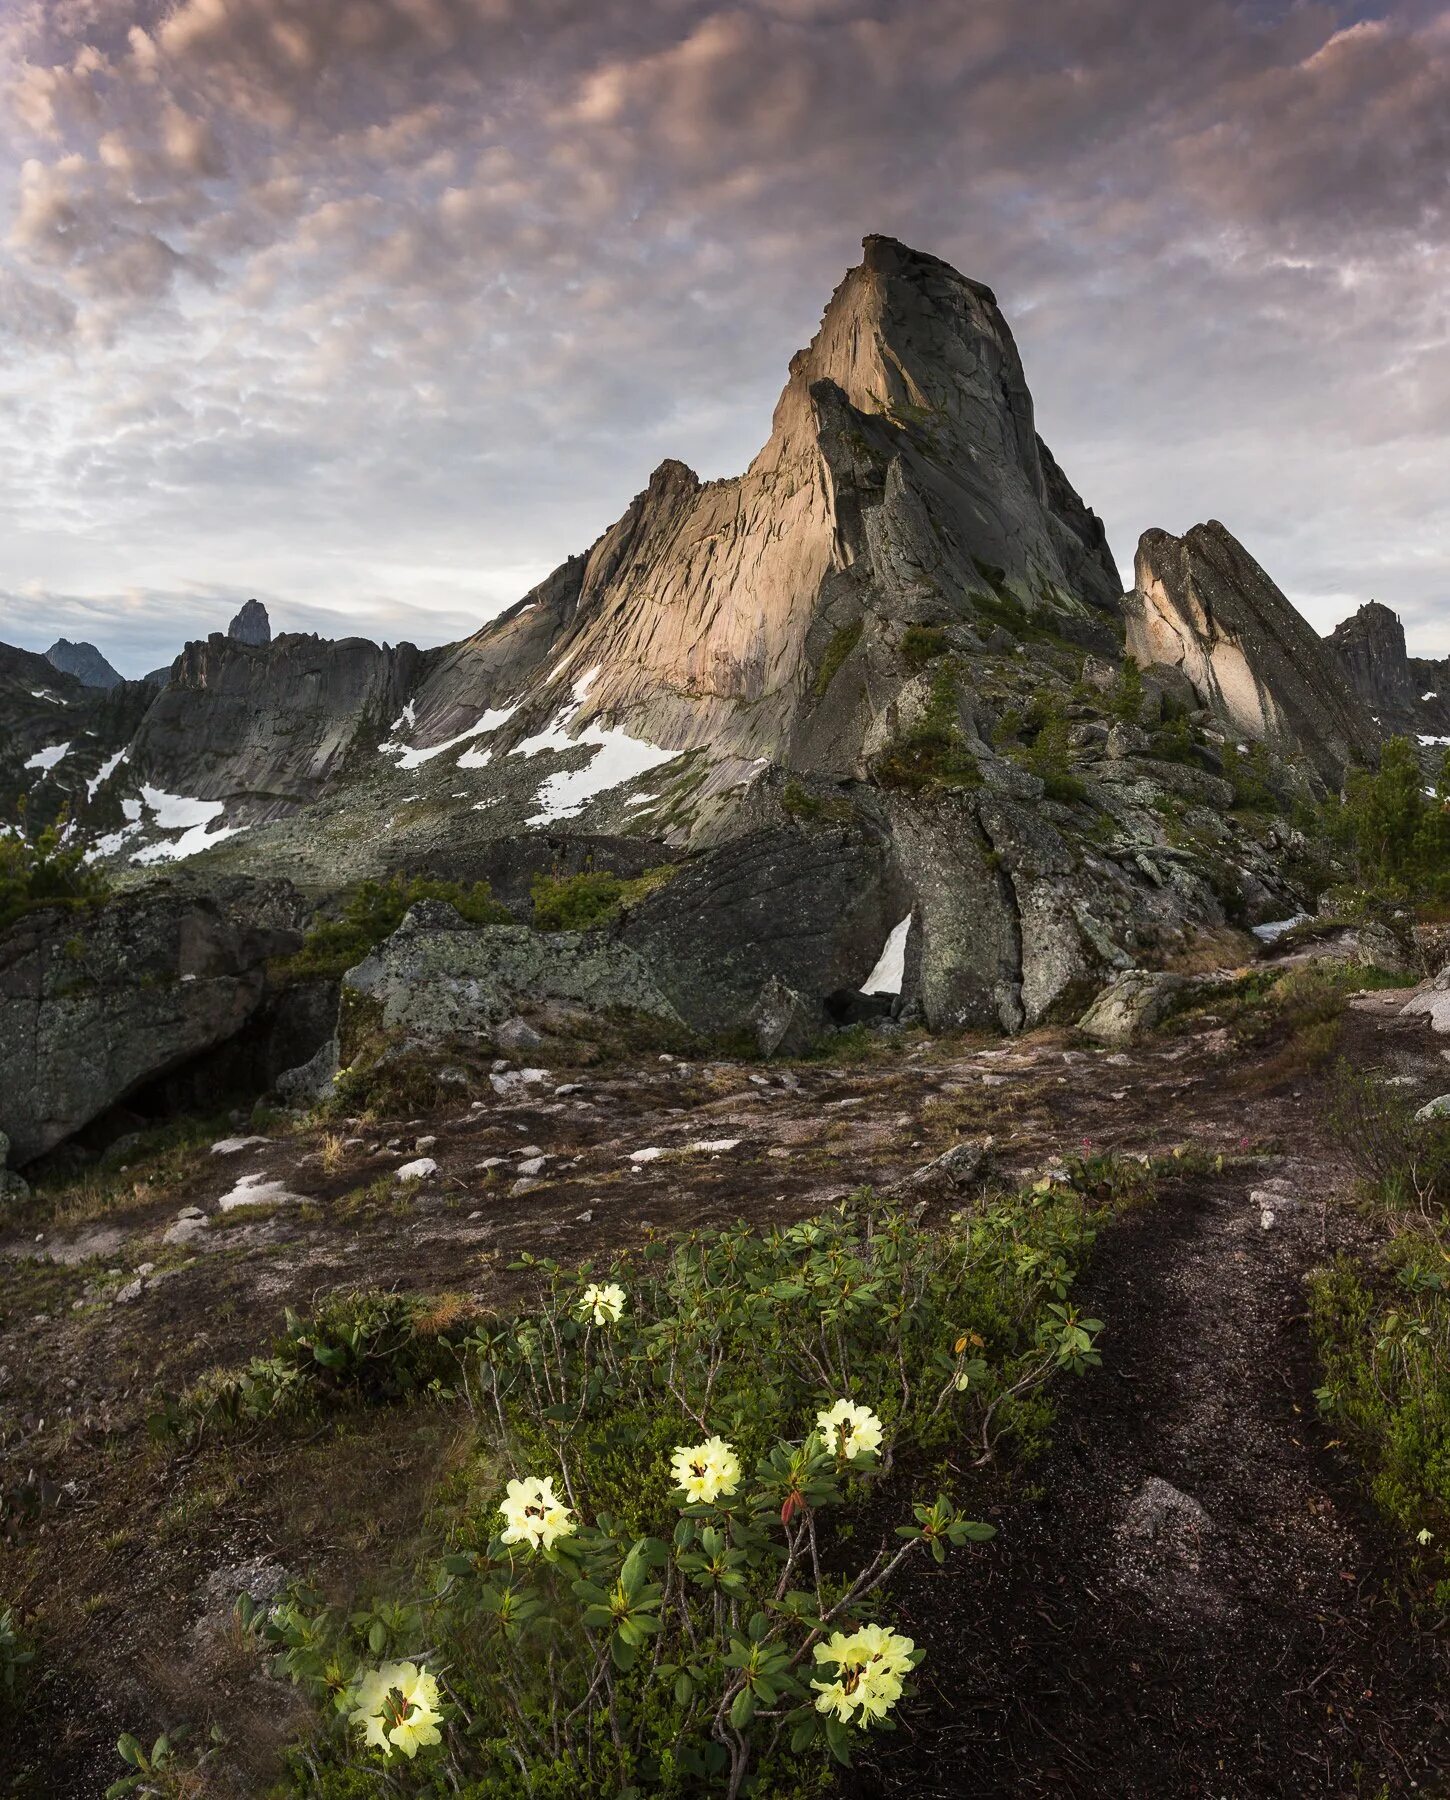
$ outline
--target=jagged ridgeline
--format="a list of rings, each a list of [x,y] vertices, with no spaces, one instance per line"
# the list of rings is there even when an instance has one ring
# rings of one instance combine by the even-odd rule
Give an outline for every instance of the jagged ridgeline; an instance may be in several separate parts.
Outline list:
[[[1325,643],[1221,524],[1144,535],[1126,598],[1100,523],[1041,440],[1016,344],[991,291],[933,257],[872,236],[790,370],[765,446],[740,477],[703,484],[680,462],[665,462],[605,535],[470,639],[432,651],[272,632],[258,603],[145,682],[98,688],[20,651],[0,650],[0,796],[24,796],[31,825],[60,817],[123,891],[176,867],[246,911],[237,878],[291,883],[297,923],[370,877],[489,883],[516,923],[460,925],[455,912],[425,907],[358,982],[399,1029],[479,1033],[512,995],[641,1012],[693,1033],[755,1031],[785,1043],[859,1010],[889,1006],[936,1026],[1016,1029],[1076,1012],[1116,969],[1164,961],[1209,932],[1298,911],[1313,880],[1285,811],[1339,786],[1348,765],[1375,761],[1382,718],[1430,737],[1444,716],[1431,666],[1411,665],[1374,607]],[[530,929],[534,879],[583,873],[612,880],[629,899],[595,915],[568,955],[541,956]],[[75,925],[38,916],[6,953],[34,987]]]

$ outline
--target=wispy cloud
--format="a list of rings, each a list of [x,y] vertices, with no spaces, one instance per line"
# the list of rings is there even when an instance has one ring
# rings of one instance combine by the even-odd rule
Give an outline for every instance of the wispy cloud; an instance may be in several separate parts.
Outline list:
[[[0,636],[90,635],[133,670],[256,591],[283,624],[436,640],[472,627],[608,523],[666,453],[716,475],[743,466],[763,436],[785,366],[867,230],[894,231],[993,284],[1018,331],[1045,434],[1108,528],[1125,568],[1140,529],[1222,516],[1322,628],[1371,592],[1402,611],[1420,644],[1450,652],[1450,509],[1443,478],[1450,413],[1445,167],[1450,160],[1450,28],[1445,7],[1409,1],[1374,21],[1335,4],[1164,0],[734,0],[21,0],[0,22],[0,66],[14,71],[0,128],[0,450]]]

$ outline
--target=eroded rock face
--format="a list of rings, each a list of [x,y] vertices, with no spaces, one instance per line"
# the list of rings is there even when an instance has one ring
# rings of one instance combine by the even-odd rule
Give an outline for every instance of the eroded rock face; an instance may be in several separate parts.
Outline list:
[[[1270,578],[1220,522],[1210,521],[1179,538],[1159,529],[1144,533],[1135,558],[1135,589],[1126,597],[1127,649],[1145,667],[1162,664],[1179,670],[1191,683],[1200,701],[1240,735],[1304,757],[1323,783],[1337,787],[1349,763],[1369,764],[1377,758],[1378,734],[1366,710],[1351,693],[1335,659]]]
[[[526,672],[531,685],[518,716],[496,740],[500,751],[556,714],[581,676],[595,672],[568,728],[572,736],[598,720],[668,748],[854,773],[874,717],[902,685],[895,628],[936,619],[972,622],[1037,613],[1091,636],[1118,608],[1118,583],[1100,525],[1035,434],[1032,403],[1012,335],[989,289],[888,238],[872,237],[830,302],[814,342],[793,359],[768,442],[742,477],[703,484],[681,462],[665,461],[619,521],[583,557],[571,559],[517,609],[436,664],[418,697],[421,742],[443,742],[483,708],[516,701]],[[845,635],[854,641],[848,668],[836,662]]]
[[[63,1142],[135,1091],[234,1037],[259,1009],[267,992],[267,960],[299,947],[302,905],[286,884],[235,882],[209,895],[181,887],[157,886],[88,912],[53,908],[29,914],[0,936],[0,1126],[11,1140],[11,1160],[21,1165]]]
[[[153,700],[128,751],[128,773],[168,792],[204,801],[227,800],[229,823],[264,821],[317,798],[356,748],[371,756],[407,700],[419,658],[411,644],[391,649],[362,639],[322,640],[314,635],[288,634],[263,646],[217,633],[188,645],[172,668],[168,684]]]
[[[1355,695],[1385,731],[1418,735],[1443,735],[1450,732],[1450,663],[1408,657],[1403,623],[1392,610],[1373,599],[1336,627],[1326,641]]]

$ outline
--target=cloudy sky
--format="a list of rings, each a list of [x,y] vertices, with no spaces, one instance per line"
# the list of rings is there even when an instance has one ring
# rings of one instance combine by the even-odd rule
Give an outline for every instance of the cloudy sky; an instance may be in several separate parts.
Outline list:
[[[125,673],[143,672],[259,594],[279,627],[437,642],[472,629],[611,522],[665,454],[712,476],[739,471],[763,439],[784,372],[867,231],[888,231],[994,286],[1020,341],[1043,433],[1106,527],[1125,571],[1139,531],[1220,516],[1323,630],[1372,594],[1405,615],[1413,649],[1450,654],[1450,4],[1421,0],[1372,7],[1306,0],[537,0],[0,0],[0,638],[41,649],[57,634],[94,639]]]

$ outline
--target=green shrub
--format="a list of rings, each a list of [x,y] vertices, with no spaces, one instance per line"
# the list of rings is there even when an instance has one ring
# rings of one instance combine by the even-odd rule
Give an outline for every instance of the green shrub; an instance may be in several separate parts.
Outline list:
[[[448,1679],[437,1709],[450,1791],[497,1800],[646,1791],[661,1796],[819,1794],[827,1756],[846,1761],[859,1734],[842,1720],[858,1703],[842,1685],[842,1718],[815,1705],[841,1655],[875,1629],[889,1581],[905,1561],[991,1537],[944,1494],[912,1501],[909,1483],[943,1463],[987,1465],[1005,1441],[1034,1446],[1049,1416],[1042,1388],[1055,1373],[1091,1369],[1100,1321],[1081,1317],[1070,1297],[1078,1267],[1119,1192],[1140,1195],[1149,1172],[1101,1161],[1075,1164],[1016,1198],[986,1199],[937,1230],[865,1194],[793,1228],[704,1230],[657,1241],[603,1273],[524,1258],[514,1267],[537,1284],[537,1300],[515,1317],[482,1322],[450,1347],[479,1440],[479,1479],[420,1598],[384,1601],[343,1616],[298,1599],[268,1617],[248,1612],[282,1673],[305,1689],[320,1707],[317,1739],[295,1755],[294,1790],[334,1800],[374,1790],[357,1785],[359,1664],[427,1651]],[[887,1715],[920,1655],[907,1639],[876,1638],[893,1661],[864,1676]],[[433,1792],[440,1779],[421,1752],[404,1791]],[[818,1420],[845,1398],[869,1411],[846,1413],[843,1439]],[[413,1678],[401,1661],[373,1672],[373,1687]],[[878,1551],[882,1506],[903,1521]],[[518,1473],[502,1496],[500,1469]]]
[[[932,788],[965,788],[979,785],[982,777],[958,724],[955,679],[950,665],[943,666],[934,678],[928,703],[918,722],[895,740],[877,760],[873,771],[879,785],[916,793]]]
[[[1036,701],[1027,723],[1036,723],[1036,737],[1021,758],[1025,766],[1043,781],[1048,797],[1065,802],[1080,800],[1086,796],[1086,785],[1071,771],[1067,722],[1051,699]]]
[[[1311,1280],[1311,1322],[1325,1377],[1316,1395],[1322,1411],[1350,1438],[1366,1466],[1374,1499],[1403,1529],[1432,1578],[1431,1603],[1442,1608],[1450,1604],[1450,1236],[1443,1211],[1432,1225],[1400,1234],[1387,1246],[1381,1269],[1367,1272],[1343,1255]]]
[[[35,1652],[14,1608],[0,1605],[0,1714],[18,1700],[34,1660]]]
[[[33,839],[23,835],[0,835],[0,931],[30,910],[49,905],[79,907],[103,902],[110,890],[105,874],[85,862],[83,848],[64,846],[64,821],[41,830]]]
[[[1198,759],[1195,754],[1193,733],[1187,719],[1181,715],[1175,715],[1150,735],[1150,750],[1157,759],[1196,766]]]
[[[864,621],[859,619],[836,630],[828,644],[812,685],[813,698],[822,698],[842,665],[859,643],[864,629]]]
[[[313,925],[298,953],[281,964],[278,971],[284,978],[339,977],[397,930],[409,908],[421,900],[440,900],[452,906],[469,923],[479,925],[510,923],[510,912],[493,898],[489,884],[481,880],[469,886],[424,876],[395,875],[385,881],[365,880],[348,897],[338,917]]]
[[[1283,812],[1283,801],[1275,784],[1273,766],[1267,746],[1261,740],[1246,748],[1236,747],[1226,761],[1225,772],[1233,788],[1231,805],[1234,810],[1256,813],[1277,814]]]
[[[913,671],[918,671],[950,651],[950,643],[945,627],[912,625],[904,632],[901,643],[902,658]]]
[[[1133,656],[1129,655],[1124,658],[1116,686],[1111,698],[1112,715],[1124,724],[1141,725],[1145,696],[1141,667]]]
[[[1432,1582],[1431,1601],[1440,1608],[1450,1605],[1450,1120],[1417,1121],[1412,1103],[1376,1077],[1342,1064],[1337,1071],[1329,1117],[1331,1130],[1364,1183],[1369,1200],[1395,1220],[1398,1228],[1374,1266],[1366,1268],[1343,1255],[1311,1281],[1311,1320],[1325,1378],[1316,1396],[1322,1409],[1350,1439],[1366,1467],[1377,1503],[1404,1528]]]
[[[1330,824],[1351,847],[1361,881],[1388,889],[1398,895],[1442,898],[1450,894],[1450,751],[1444,758],[1434,790],[1427,794],[1418,756],[1407,739],[1397,736],[1384,744],[1378,773],[1354,772],[1347,784],[1340,819]]]
[[[587,930],[613,921],[624,911],[664,885],[678,872],[679,864],[665,864],[631,879],[605,872],[589,871],[566,877],[541,874],[532,880],[533,926],[540,930]]]
[[[471,1309],[445,1309],[395,1294],[365,1293],[333,1297],[308,1319],[287,1308],[284,1332],[269,1357],[254,1357],[246,1368],[209,1374],[179,1399],[163,1396],[147,1422],[154,1437],[188,1436],[311,1415],[338,1401],[385,1403],[444,1390],[445,1379],[456,1375],[457,1363],[450,1342],[461,1342],[472,1323]]]
[[[786,782],[781,795],[781,803],[786,812],[807,822],[846,823],[853,817],[851,803],[842,796],[823,796],[814,793],[796,779]]]

